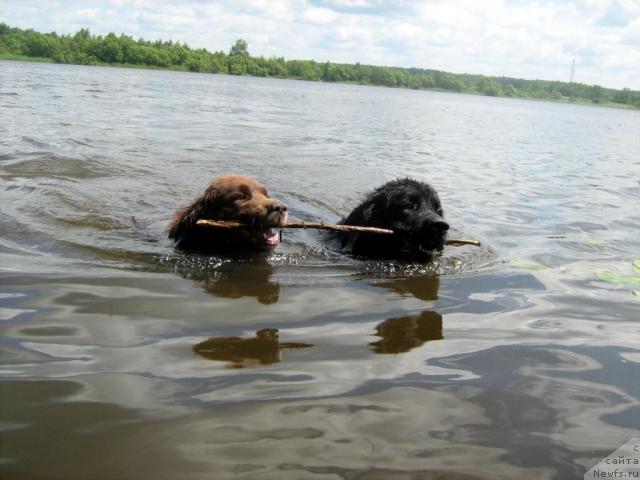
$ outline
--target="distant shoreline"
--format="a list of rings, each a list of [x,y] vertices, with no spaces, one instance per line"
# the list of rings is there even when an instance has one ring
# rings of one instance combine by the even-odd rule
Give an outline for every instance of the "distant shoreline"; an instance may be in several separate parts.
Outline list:
[[[0,22],[0,60],[15,60],[164,70],[236,75],[366,85],[500,97],[506,97],[640,110],[640,92],[625,88],[621,90],[572,82],[536,80],[474,74],[457,74],[426,68],[410,68],[325,62],[250,55],[248,42],[239,38],[226,53],[222,51],[211,52],[203,48],[191,48],[188,44],[171,41],[136,39],[124,34],[93,35],[88,29],[82,28],[74,34],[41,33],[30,29],[20,29]]]
[[[595,103],[586,99],[574,98],[554,99],[521,96],[517,97],[500,97],[503,98],[511,98],[534,101],[575,105],[581,105],[629,110],[639,110],[640,107],[612,102],[603,102]],[[192,72],[186,68],[174,66],[168,67],[164,67],[149,65],[122,63],[112,63],[101,62],[89,66],[151,70],[171,71],[197,73],[203,72]],[[60,64],[51,58],[43,57],[33,57],[22,55],[0,53],[0,61],[9,61],[39,63],[45,63]],[[464,91],[459,92],[438,88],[422,88],[418,90],[436,92],[480,96],[487,96],[480,93]],[[390,87],[383,85],[379,85],[349,81],[337,81],[335,82],[322,82],[325,83],[331,83],[377,87],[381,86],[389,88],[401,88],[407,90],[416,90],[404,87]],[[279,77],[269,77],[287,80],[315,81],[301,78]],[[216,72],[216,74],[231,76],[237,76],[222,72]],[[83,66],[77,64],[70,65]],[[249,75],[242,75],[247,76],[256,77]]]
[[[29,29],[25,30],[0,23],[0,60],[11,60],[130,68],[229,74],[238,76],[269,77],[288,79],[366,85],[500,97],[505,97],[631,109],[640,109],[640,92],[626,88],[622,90],[578,83],[490,76],[475,74],[457,74],[426,68],[409,68],[325,62],[310,60],[288,60],[283,57],[250,56],[248,42],[239,38],[227,53],[221,51],[211,52],[203,48],[195,49],[186,44],[172,41],[135,39],[123,34],[94,35],[87,29],[81,29],[73,35],[60,35],[54,32],[42,33]]]

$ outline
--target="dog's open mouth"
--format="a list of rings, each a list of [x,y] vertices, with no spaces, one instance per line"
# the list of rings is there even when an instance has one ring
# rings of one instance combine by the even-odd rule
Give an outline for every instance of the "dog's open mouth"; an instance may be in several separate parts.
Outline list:
[[[440,249],[437,247],[428,247],[423,245],[417,244],[406,244],[401,251],[402,254],[408,257],[414,257],[418,258],[425,257],[431,257],[434,253]]]
[[[245,234],[248,238],[249,243],[259,250],[271,250],[277,247],[280,242],[280,231],[276,228],[262,228],[258,229],[251,229],[245,230]]]
[[[403,240],[402,253],[406,255],[419,257],[424,256],[432,256],[434,252],[442,250],[444,246],[444,242],[446,238],[446,233],[441,235],[425,238],[422,235],[418,236],[413,235],[402,239]]]
[[[235,231],[236,239],[242,243],[258,250],[265,251],[269,251],[275,249],[281,242],[281,226],[286,223],[286,216],[282,219],[274,219],[242,218],[235,219],[230,221],[236,221],[245,225]]]
[[[264,241],[266,245],[275,248],[280,242],[280,232],[273,229],[268,229],[263,233],[264,237]]]

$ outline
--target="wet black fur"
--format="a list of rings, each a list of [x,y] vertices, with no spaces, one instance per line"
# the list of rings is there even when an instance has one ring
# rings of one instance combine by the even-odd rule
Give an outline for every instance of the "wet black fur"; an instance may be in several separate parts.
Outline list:
[[[445,222],[441,202],[435,189],[426,183],[408,178],[391,181],[379,187],[367,195],[364,201],[340,222],[347,225],[356,225],[392,229],[395,233],[391,235],[364,233],[347,233],[339,232],[334,235],[341,241],[341,248],[357,256],[384,258],[426,258],[431,256],[433,252],[442,249],[449,225]]]

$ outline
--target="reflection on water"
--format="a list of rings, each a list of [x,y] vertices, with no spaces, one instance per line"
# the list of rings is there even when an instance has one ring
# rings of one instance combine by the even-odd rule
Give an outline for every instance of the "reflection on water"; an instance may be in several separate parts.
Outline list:
[[[257,264],[253,263],[246,264],[242,263],[228,265],[226,269],[222,269],[204,277],[202,281],[203,287],[207,292],[219,297],[234,299],[245,297],[255,298],[259,303],[267,305],[277,302],[280,294],[280,283],[269,280],[274,270],[272,266],[264,261]]]
[[[370,344],[374,352],[382,354],[394,354],[406,352],[421,345],[430,340],[439,340],[443,338],[442,329],[442,316],[435,312],[429,311],[424,311],[420,315],[412,316],[408,316],[388,319],[376,326],[376,335],[383,338],[378,341]]]
[[[260,303],[266,305],[272,304],[278,301],[280,293],[280,283],[272,279],[274,272],[274,267],[264,255],[260,255],[241,257],[226,257],[206,256],[198,254],[173,253],[161,259],[160,265],[169,267],[184,278],[199,283],[205,291],[217,297],[229,299],[239,299],[245,297],[254,298]]]
[[[390,281],[381,281],[375,285],[383,287],[403,295],[411,295],[418,299],[426,301],[433,301],[438,299],[438,293],[440,286],[440,277],[435,275],[413,275],[403,278],[396,278]]]
[[[0,354],[0,477],[15,479],[229,478],[294,480],[306,478],[574,479],[640,431],[638,297],[633,295],[638,232],[640,120],[639,112],[429,92],[185,73],[0,62]],[[453,236],[479,239],[484,247],[448,247],[430,264],[358,260],[329,250],[316,230],[286,231],[281,247],[269,255],[236,258],[192,255],[175,251],[165,232],[172,213],[224,171],[255,176],[289,206],[292,218],[333,222],[352,209],[371,188],[404,175],[432,183],[439,191]]]
[[[422,311],[421,314],[390,318],[375,326],[376,335],[383,338],[378,341],[369,344],[375,353],[386,354],[391,354],[403,353],[422,345],[428,341],[443,339],[443,320],[441,315],[435,311]],[[381,287],[404,296],[411,295],[417,299],[431,302],[437,300],[440,286],[440,277],[435,275],[411,275],[407,277],[395,278],[391,280],[381,281],[374,283],[377,287]]]
[[[266,328],[256,331],[256,338],[226,337],[213,337],[197,344],[193,348],[194,352],[207,359],[212,360],[230,362],[229,368],[241,368],[260,365],[265,365],[283,361],[282,351],[286,349],[299,349],[312,347],[314,345],[297,342],[279,342],[278,329]]]

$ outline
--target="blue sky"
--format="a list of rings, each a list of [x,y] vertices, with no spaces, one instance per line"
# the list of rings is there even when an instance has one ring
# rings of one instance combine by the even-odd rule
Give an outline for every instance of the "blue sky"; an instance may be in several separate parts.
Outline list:
[[[0,0],[0,21],[23,28],[71,34],[84,26],[96,34],[124,33],[135,38],[175,40],[211,50],[228,50],[237,38],[248,40],[250,54],[341,62],[431,68],[460,73],[475,73],[568,81],[572,58],[576,59],[575,81],[617,88],[627,87],[640,91],[640,0],[434,0],[412,1],[356,0],[249,0],[243,1],[173,0],[109,0],[89,1],[67,0]]]

